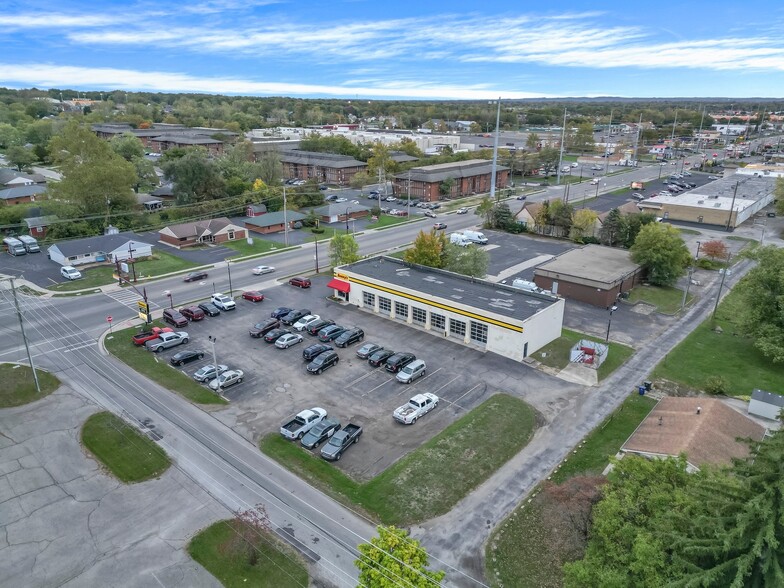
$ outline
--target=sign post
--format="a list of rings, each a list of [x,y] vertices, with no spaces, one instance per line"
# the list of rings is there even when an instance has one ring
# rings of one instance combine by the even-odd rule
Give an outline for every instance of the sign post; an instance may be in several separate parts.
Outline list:
[[[110,331],[110,336],[112,333],[112,323],[113,317],[110,315],[106,317],[107,322],[109,323]]]

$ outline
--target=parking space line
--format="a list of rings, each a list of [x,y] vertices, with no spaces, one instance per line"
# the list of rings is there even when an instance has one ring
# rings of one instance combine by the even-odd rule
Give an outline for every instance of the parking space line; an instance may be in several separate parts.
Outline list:
[[[363,375],[346,385],[345,388],[353,387],[355,385],[374,374],[378,373],[378,369],[374,369],[374,370],[367,373]]]
[[[362,394],[362,396],[366,396],[378,389],[391,382],[396,378],[389,378],[389,379],[383,382],[377,386],[373,388]]]
[[[455,381],[459,379],[460,379],[461,376],[456,376],[451,380],[447,382],[440,387],[433,391],[433,393],[435,393],[439,392],[443,389],[448,386]]]
[[[461,400],[467,395],[483,385],[483,383],[478,383],[480,384],[477,384],[462,395],[459,398],[452,402],[455,406],[464,410],[463,407],[459,406],[457,403]]]

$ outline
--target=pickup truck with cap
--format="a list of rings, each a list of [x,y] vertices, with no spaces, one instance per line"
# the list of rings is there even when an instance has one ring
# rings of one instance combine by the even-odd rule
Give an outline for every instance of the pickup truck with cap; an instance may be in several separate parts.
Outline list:
[[[291,440],[300,439],[317,424],[327,417],[327,413],[325,409],[317,407],[302,411],[282,426],[280,432],[283,437]]]
[[[350,423],[342,429],[334,433],[327,444],[321,450],[321,457],[329,461],[333,461],[340,460],[343,452],[349,447],[360,440],[358,439],[362,434],[362,427],[356,424]]]
[[[418,418],[428,413],[438,405],[439,399],[435,394],[429,393],[423,393],[416,395],[410,399],[408,403],[396,409],[393,414],[393,418],[397,421],[404,424],[414,424]]]
[[[132,341],[134,345],[139,346],[144,345],[148,341],[158,338],[161,333],[168,332],[173,332],[173,329],[166,327],[163,328],[159,327],[154,327],[149,331],[142,332],[136,334],[132,336]]]

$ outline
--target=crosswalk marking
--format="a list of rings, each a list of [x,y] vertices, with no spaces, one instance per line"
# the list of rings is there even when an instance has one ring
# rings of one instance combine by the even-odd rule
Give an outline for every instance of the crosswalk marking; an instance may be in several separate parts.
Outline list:
[[[143,297],[133,290],[131,289],[123,289],[106,293],[104,294],[117,302],[135,310],[138,308],[137,302],[143,300]],[[161,308],[158,305],[150,301],[149,305],[151,309]]]

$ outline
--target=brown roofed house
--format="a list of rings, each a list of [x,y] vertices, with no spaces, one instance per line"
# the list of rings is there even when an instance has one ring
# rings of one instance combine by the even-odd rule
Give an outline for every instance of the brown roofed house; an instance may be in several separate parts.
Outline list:
[[[207,243],[218,243],[247,238],[247,228],[232,223],[227,217],[218,218],[167,226],[159,231],[159,241],[178,247],[183,247]]]

